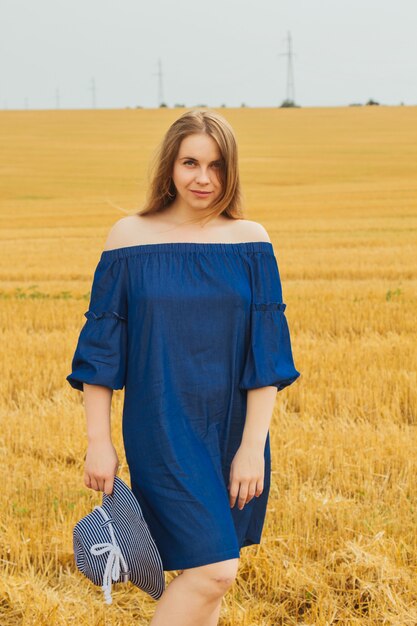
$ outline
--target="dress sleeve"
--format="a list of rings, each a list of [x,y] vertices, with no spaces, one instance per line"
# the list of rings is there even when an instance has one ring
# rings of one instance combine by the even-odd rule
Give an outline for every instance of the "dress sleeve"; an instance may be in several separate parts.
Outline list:
[[[296,370],[293,359],[289,328],[285,314],[286,304],[282,302],[282,290],[277,261],[273,252],[269,253],[260,252],[252,255],[250,265],[252,296],[250,320],[250,332],[244,367],[238,387],[243,390],[268,386],[276,386],[279,391],[291,384],[300,376],[300,372]]]
[[[83,392],[83,383],[106,386],[112,389],[121,389],[125,386],[127,355],[127,259],[114,257],[106,258],[102,256],[95,270],[91,291],[89,309],[83,314],[87,318],[79,335],[75,352],[72,361],[72,372],[65,378],[73,388]]]

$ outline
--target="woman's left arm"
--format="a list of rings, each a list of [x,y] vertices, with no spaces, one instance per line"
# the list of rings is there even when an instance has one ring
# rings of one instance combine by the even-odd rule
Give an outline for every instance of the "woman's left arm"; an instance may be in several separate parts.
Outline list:
[[[254,496],[258,496],[262,493],[264,484],[264,469],[265,465],[264,454],[266,439],[272,415],[277,393],[277,386],[267,386],[247,390],[247,406],[245,424],[240,445],[235,455],[231,465],[229,483],[229,493],[230,507],[234,506],[238,495],[238,508],[242,509]]]

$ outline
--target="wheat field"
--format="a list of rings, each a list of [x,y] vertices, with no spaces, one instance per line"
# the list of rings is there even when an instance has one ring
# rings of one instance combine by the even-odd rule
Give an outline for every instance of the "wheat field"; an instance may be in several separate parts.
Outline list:
[[[270,234],[279,264],[296,366],[302,377],[278,394],[270,430],[273,473],[270,499],[261,545],[243,548],[238,577],[222,603],[220,626],[334,625],[417,625],[417,408],[416,351],[417,107],[357,107],[288,109],[218,109],[233,125],[237,136],[246,218],[261,222]],[[71,388],[65,379],[87,306],[92,275],[110,226],[123,215],[134,212],[144,200],[150,158],[158,141],[182,109],[79,110],[75,111],[0,111],[1,327],[0,404],[2,488],[0,494],[0,624],[5,625],[142,626],[150,622],[156,602],[131,584],[113,586],[113,606],[104,605],[102,592],[81,576],[72,559],[72,528],[102,497],[84,486],[85,418],[81,393]],[[122,390],[113,395],[112,432],[121,463],[120,477],[128,480],[121,433]],[[167,583],[177,574],[166,572]]]

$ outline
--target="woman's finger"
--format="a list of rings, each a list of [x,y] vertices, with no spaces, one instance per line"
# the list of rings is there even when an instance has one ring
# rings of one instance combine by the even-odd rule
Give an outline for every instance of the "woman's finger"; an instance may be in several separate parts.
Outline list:
[[[112,476],[111,478],[107,478],[104,482],[103,492],[107,494],[107,495],[111,495],[113,491],[114,482],[114,478]]]
[[[239,484],[237,480],[233,479],[229,482],[229,499],[231,508],[233,508],[235,504],[239,491]]]
[[[239,493],[238,504],[238,508],[242,510],[247,500],[248,494],[248,483],[249,482],[245,481],[240,483]]]
[[[250,482],[248,490],[248,494],[246,502],[247,503],[251,501],[255,495],[256,491],[256,480],[254,480]]]
[[[264,482],[263,479],[257,481],[256,493],[255,494],[257,497],[261,495],[263,491],[264,486]]]

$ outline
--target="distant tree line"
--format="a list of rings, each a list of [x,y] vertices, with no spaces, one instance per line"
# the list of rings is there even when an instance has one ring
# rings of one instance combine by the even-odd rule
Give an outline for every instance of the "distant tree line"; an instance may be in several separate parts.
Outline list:
[[[371,98],[365,103],[355,102],[349,104],[348,106],[379,106],[381,103]],[[284,99],[278,108],[300,108],[301,105],[296,104],[293,100]],[[188,105],[184,103],[175,103],[172,108],[187,108]],[[200,108],[208,107],[209,105],[200,103],[201,104],[191,105]],[[169,108],[167,103],[164,102],[159,105],[159,108]],[[222,108],[226,108],[227,104],[223,103],[219,106]],[[243,102],[240,106],[243,108],[247,107],[246,103]],[[145,108],[139,105],[138,105],[134,108]],[[404,106],[404,102],[400,102],[400,106]],[[130,106],[125,108],[131,108]]]

